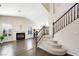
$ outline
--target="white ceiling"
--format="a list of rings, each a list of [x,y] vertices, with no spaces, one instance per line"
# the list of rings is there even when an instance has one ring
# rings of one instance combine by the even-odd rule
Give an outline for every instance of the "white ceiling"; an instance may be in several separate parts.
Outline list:
[[[5,15],[14,16],[18,16],[25,17],[33,21],[38,24],[43,25],[48,25],[48,11],[44,8],[42,4],[38,3],[1,3],[0,11],[0,15]],[[19,13],[18,11],[19,9]],[[21,11],[21,12],[20,13],[20,11]]]

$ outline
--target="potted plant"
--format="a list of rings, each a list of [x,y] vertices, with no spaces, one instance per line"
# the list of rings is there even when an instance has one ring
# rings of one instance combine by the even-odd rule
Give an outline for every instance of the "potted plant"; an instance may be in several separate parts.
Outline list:
[[[2,44],[5,36],[1,35],[0,36],[0,43]]]

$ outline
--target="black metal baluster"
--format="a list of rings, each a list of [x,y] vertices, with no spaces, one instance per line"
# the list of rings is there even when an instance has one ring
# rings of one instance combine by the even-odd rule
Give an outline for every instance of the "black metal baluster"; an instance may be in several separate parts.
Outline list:
[[[68,24],[68,13],[66,14],[67,16],[67,26]]]
[[[59,20],[59,32],[61,29],[61,20]]]
[[[63,29],[63,16],[61,19],[61,29]]]
[[[65,26],[65,15],[63,18],[63,29]]]
[[[55,28],[56,26],[56,33],[57,31],[57,22]]]
[[[75,20],[79,17],[79,4],[77,3],[75,4],[65,13],[55,22],[53,28],[54,26],[54,33],[61,30],[62,29],[69,24]]]
[[[71,9],[69,12],[69,18],[70,16],[69,23],[71,23]]]
[[[60,31],[61,29],[61,18],[60,20]]]
[[[75,5],[74,8],[74,20],[76,20],[75,17],[76,19],[75,14]]]
[[[57,22],[56,24],[56,33],[57,31]]]
[[[64,28],[66,23],[66,21],[65,23],[66,17],[64,14]]]
[[[53,24],[53,32],[52,36],[54,39],[54,21]],[[56,23],[55,22],[55,24],[56,24]]]
[[[68,13],[68,24],[70,24],[70,10]]]
[[[57,22],[57,33],[59,30],[59,22]]]
[[[67,24],[67,13],[66,15],[66,26]]]
[[[61,18],[61,30],[63,26],[63,18]]]
[[[75,7],[75,21],[77,18],[77,4]]]
[[[79,3],[77,6],[77,18],[79,18]]]
[[[54,33],[56,33],[56,22],[54,25]]]
[[[60,21],[60,31],[62,28],[62,18]]]
[[[74,20],[74,7],[70,10],[72,10],[72,23]]]
[[[72,21],[72,9],[71,11],[71,23]]]
[[[57,23],[57,33],[59,28],[58,25],[58,21]]]

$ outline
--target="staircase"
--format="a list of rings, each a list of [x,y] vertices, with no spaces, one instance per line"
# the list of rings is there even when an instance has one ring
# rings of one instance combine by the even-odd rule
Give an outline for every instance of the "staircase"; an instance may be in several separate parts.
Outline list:
[[[65,55],[67,52],[68,51],[64,48],[63,47],[60,43],[59,45],[58,42],[53,40],[54,38],[54,34],[61,30],[67,26],[69,25],[67,24],[70,24],[75,21],[75,20],[79,18],[79,4],[77,3],[75,3],[71,8],[60,17],[57,21],[53,23],[53,38],[49,38],[51,37],[47,34],[46,34],[45,30],[47,30],[45,26],[34,36],[36,40],[36,45],[37,49],[38,47],[48,52],[49,53],[53,54],[54,55]]]
[[[53,41],[53,39],[51,39],[47,31],[44,30],[47,30],[47,28],[45,26],[38,32],[38,34],[34,36],[35,37],[36,36],[35,40],[36,39],[36,46],[37,48],[39,47],[40,48],[53,55],[65,55],[66,54],[67,50],[63,48],[62,45],[59,44],[59,45],[57,41]],[[40,32],[40,34],[39,33]],[[39,36],[39,35],[41,35]],[[41,36],[43,36],[41,37]],[[39,38],[41,38],[39,39]]]
[[[40,42],[38,43],[38,47],[48,52],[49,53],[51,53],[53,55],[65,55],[67,51],[67,50],[62,47],[62,45],[58,44],[58,42],[57,41],[53,41],[53,39],[50,39],[49,35],[44,35]]]

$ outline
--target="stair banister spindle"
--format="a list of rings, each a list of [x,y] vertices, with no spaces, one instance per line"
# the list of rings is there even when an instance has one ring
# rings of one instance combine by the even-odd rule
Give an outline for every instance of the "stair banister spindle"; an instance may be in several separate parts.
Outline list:
[[[71,11],[69,11],[69,25],[71,22]]]
[[[74,20],[74,6],[72,9],[72,23]]]
[[[68,12],[68,24],[70,24],[70,12]]]
[[[58,21],[57,24],[57,30],[56,33],[58,30]]]
[[[36,45],[36,49],[38,45],[38,44],[41,39],[46,33],[47,28],[44,26],[38,31],[35,29],[34,28],[33,37],[34,38],[36,43],[35,42]]]
[[[79,18],[79,3],[77,6],[77,18]]]
[[[75,3],[70,9],[61,16],[58,20],[53,23],[53,36],[54,38],[54,34],[62,29],[66,26],[71,23],[79,17],[79,4],[77,3]]]
[[[75,7],[75,21],[77,18],[77,4]]]
[[[65,15],[64,17],[64,28],[65,26]]]
[[[74,20],[76,20],[75,17],[75,11],[76,11],[74,6]]]
[[[55,34],[54,30],[55,26],[54,28],[54,21],[53,23],[53,32],[52,36],[54,39],[54,32]]]

